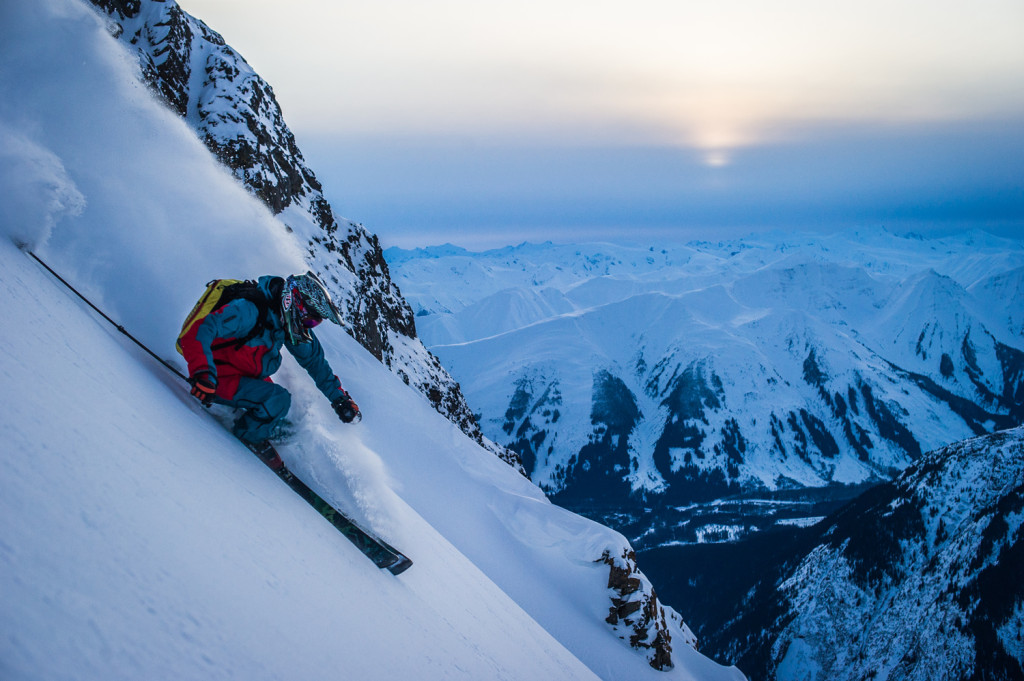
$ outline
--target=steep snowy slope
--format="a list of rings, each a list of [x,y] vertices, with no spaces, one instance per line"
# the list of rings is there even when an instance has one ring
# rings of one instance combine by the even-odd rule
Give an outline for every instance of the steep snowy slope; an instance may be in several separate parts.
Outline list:
[[[220,166],[178,117],[157,105],[135,76],[135,60],[116,46],[93,13],[76,0],[0,4],[0,189],[8,199],[0,204],[0,374],[4,387],[0,415],[0,508],[6,521],[0,535],[0,673],[5,678],[283,678],[333,675],[360,678],[740,678],[694,651],[691,633],[672,610],[660,605],[621,535],[553,506],[537,488],[463,434],[349,336],[333,326],[320,333],[330,362],[365,412],[361,425],[343,427],[303,372],[289,360],[275,378],[292,390],[295,437],[281,447],[286,461],[319,492],[408,551],[417,564],[399,579],[378,571],[197,407],[178,380],[85,308],[22,251],[33,249],[159,355],[178,362],[172,347],[180,322],[209,278],[302,271],[304,262],[278,221]]]
[[[360,224],[335,216],[312,169],[308,167],[284,118],[272,89],[220,35],[181,9],[174,0],[92,0],[92,4],[102,11],[110,32],[137,57],[141,77],[195,132],[212,154],[230,169],[243,185],[276,215],[294,246],[300,249],[309,269],[318,273],[332,291],[340,307],[348,332],[389,368],[422,393],[434,407],[480,443],[516,467],[520,466],[516,455],[484,439],[457,384],[417,338],[412,312],[391,279],[376,236]]]
[[[375,524],[417,559],[413,569],[397,578],[377,569],[200,409],[173,376],[119,340],[5,238],[0,241],[0,312],[6,320],[0,338],[4,387],[0,511],[6,520],[0,538],[0,675],[5,679],[278,679],[335,676],[366,679],[595,678],[593,674],[405,503],[369,477],[385,464],[359,443],[363,434],[335,427],[308,435],[322,459],[333,451],[364,470],[347,478],[375,512]],[[308,472],[314,464],[298,461],[295,468]]]
[[[842,237],[768,235],[734,242],[692,244],[666,249],[611,245],[528,245],[476,254],[449,249],[389,252],[395,275],[416,310],[423,336],[468,393],[487,436],[520,452],[534,480],[570,507],[633,513],[638,497],[675,506],[738,491],[885,480],[928,449],[1024,421],[1024,341],[1017,327],[1015,302],[1024,294],[1018,274],[1024,255],[1022,243],[972,234],[942,240],[899,237],[880,231]],[[666,539],[693,541],[692,527]]]

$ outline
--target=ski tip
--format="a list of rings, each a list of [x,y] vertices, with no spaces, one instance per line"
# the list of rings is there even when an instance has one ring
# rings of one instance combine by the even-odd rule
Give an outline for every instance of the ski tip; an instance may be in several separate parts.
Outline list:
[[[402,556],[397,562],[385,568],[394,575],[399,575],[412,567],[413,563],[409,558]]]

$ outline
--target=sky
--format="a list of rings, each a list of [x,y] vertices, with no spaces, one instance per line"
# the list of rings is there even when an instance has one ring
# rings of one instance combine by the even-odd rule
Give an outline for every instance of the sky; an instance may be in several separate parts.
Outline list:
[[[642,235],[654,239],[706,237],[764,228],[832,229],[877,226],[926,232],[981,227],[1012,237],[1024,231],[1024,5],[1020,0],[951,1],[867,0],[857,3],[808,0],[685,2],[665,0],[465,0],[352,2],[348,0],[292,0],[286,8],[271,0],[179,0],[179,5],[221,33],[272,86],[303,152],[337,212],[365,225],[387,245],[418,246],[448,241],[471,247],[545,238],[568,240]]]

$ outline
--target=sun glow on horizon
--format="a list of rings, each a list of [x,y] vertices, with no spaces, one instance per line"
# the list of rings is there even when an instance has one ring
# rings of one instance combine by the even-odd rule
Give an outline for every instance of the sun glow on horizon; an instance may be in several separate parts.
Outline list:
[[[702,159],[704,164],[712,168],[721,168],[731,164],[732,158],[728,151],[724,150],[710,150],[705,152]]]

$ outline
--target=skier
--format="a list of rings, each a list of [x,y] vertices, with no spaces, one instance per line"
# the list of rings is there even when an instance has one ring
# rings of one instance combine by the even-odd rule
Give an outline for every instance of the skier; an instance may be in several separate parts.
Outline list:
[[[322,282],[312,272],[287,277],[263,276],[256,282],[238,282],[220,289],[211,297],[214,281],[186,321],[179,339],[179,348],[187,363],[193,395],[206,406],[217,403],[245,409],[233,426],[233,434],[255,451],[269,447],[269,439],[276,434],[290,408],[291,394],[269,378],[280,367],[282,346],[286,348],[310,375],[342,421],[348,423],[361,418],[359,409],[325,359],[324,350],[311,329],[325,319],[341,325],[339,313]]]

